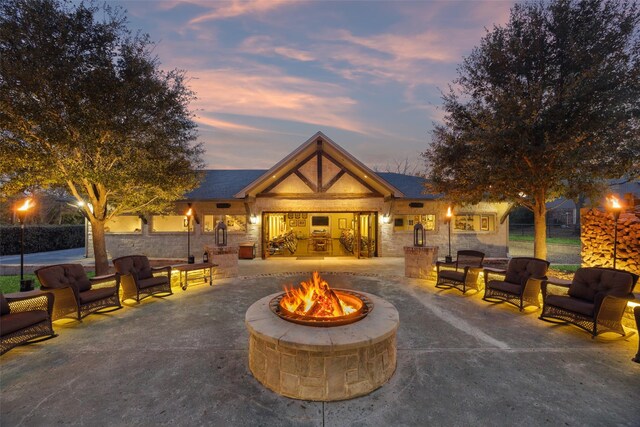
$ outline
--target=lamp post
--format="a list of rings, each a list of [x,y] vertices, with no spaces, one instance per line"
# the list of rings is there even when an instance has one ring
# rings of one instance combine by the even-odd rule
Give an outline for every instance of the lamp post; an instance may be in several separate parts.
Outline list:
[[[449,263],[452,262],[451,249],[451,227],[452,213],[452,209],[450,205],[447,209],[446,218],[445,220],[448,224],[448,254],[445,258],[445,262]]]
[[[16,209],[18,220],[21,224],[20,243],[21,248],[20,257],[20,291],[23,292],[33,290],[33,280],[24,280],[24,240],[25,220],[29,210],[31,208],[35,205],[31,203],[31,199],[26,199],[22,206]]]
[[[193,211],[191,207],[191,204],[189,204],[189,208],[185,215],[186,215],[187,238],[188,248],[188,255],[187,260],[188,264],[192,264],[196,261],[193,255],[191,255],[190,248],[190,232],[191,220],[193,216]]]
[[[623,208],[619,201],[616,197],[612,195],[613,196],[607,197],[608,209],[613,213],[614,221],[614,237],[613,260],[613,268],[616,269],[617,245],[617,228],[618,220],[623,209]]]

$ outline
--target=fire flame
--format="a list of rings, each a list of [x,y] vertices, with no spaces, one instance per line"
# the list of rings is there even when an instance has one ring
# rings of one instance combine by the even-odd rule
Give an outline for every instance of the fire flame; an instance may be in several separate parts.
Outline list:
[[[314,272],[312,280],[300,283],[300,288],[285,288],[286,295],[282,299],[281,304],[289,312],[307,316],[322,317],[335,317],[347,315],[356,311],[356,308],[348,305],[338,297],[336,293],[330,288],[328,283],[321,278],[318,272]]]
[[[187,211],[185,215],[188,217],[192,216],[192,208],[188,208],[190,209]]]
[[[606,199],[612,209],[622,209],[622,206],[618,198],[614,196],[609,196],[611,197],[607,197]]]
[[[447,209],[446,217],[449,218],[453,217],[452,216],[452,210],[450,206]]]
[[[26,199],[23,205],[17,209],[17,211],[24,212],[36,205],[34,203],[33,205],[31,199]]]

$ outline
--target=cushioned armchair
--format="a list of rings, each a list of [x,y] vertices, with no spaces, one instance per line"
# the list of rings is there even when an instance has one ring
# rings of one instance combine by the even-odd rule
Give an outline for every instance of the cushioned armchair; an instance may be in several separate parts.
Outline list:
[[[448,289],[453,287],[460,290],[464,293],[470,288],[478,290],[477,280],[480,272],[482,272],[482,265],[485,254],[481,252],[472,250],[461,250],[457,252],[456,261],[448,263],[439,261],[436,263],[437,275],[436,287]]]
[[[548,321],[558,320],[571,323],[591,333],[593,338],[604,332],[614,332],[626,336],[621,321],[628,300],[633,299],[632,291],[638,280],[638,276],[629,272],[607,268],[581,268],[576,271],[572,282],[551,279],[542,283],[543,307],[540,319]],[[554,285],[554,289],[563,291],[554,293],[550,285]]]
[[[54,296],[50,293],[44,293],[40,291],[22,292],[19,296],[6,297],[0,292],[0,354],[3,354],[15,346],[30,342],[37,338],[48,339],[57,335],[53,332],[51,315],[53,310]]]
[[[510,260],[506,270],[491,268],[484,268],[485,291],[483,299],[490,302],[507,302],[516,306],[521,311],[527,306],[531,305],[540,308],[539,296],[542,282],[546,277],[547,270],[550,263],[542,259],[527,257],[515,257]],[[497,275],[504,276],[502,280],[490,279],[491,275]]]
[[[172,294],[171,285],[171,266],[152,268],[147,257],[139,255],[133,255],[112,259],[116,270],[121,276],[121,282],[123,290],[123,301],[127,299],[132,298],[138,302],[146,297],[159,294],[164,294],[168,295]],[[153,273],[162,273],[160,276]]]
[[[65,317],[72,317],[78,320],[94,312],[109,309],[115,310],[121,308],[119,297],[120,280],[118,274],[113,274],[88,278],[82,264],[58,264],[40,268],[34,271],[41,285],[41,290],[51,292],[55,295],[53,315],[53,321]]]

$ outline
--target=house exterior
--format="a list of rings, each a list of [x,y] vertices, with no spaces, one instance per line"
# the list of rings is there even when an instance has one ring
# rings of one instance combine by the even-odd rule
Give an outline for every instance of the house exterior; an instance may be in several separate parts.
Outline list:
[[[441,200],[441,195],[425,194],[423,178],[395,173],[376,173],[322,133],[318,132],[268,170],[207,170],[200,186],[175,204],[173,215],[116,216],[107,226],[106,242],[109,255],[114,257],[137,253],[159,258],[186,258],[188,244],[196,260],[202,257],[203,247],[215,245],[216,226],[223,223],[227,229],[228,247],[248,242],[255,244],[256,255],[263,258],[276,257],[351,256],[358,257],[403,256],[403,246],[413,246],[415,224],[421,223],[425,229],[425,246],[438,246],[441,257],[447,254],[450,241],[452,253],[462,249],[477,249],[485,252],[487,257],[507,257],[508,237],[507,203],[482,203],[471,206],[455,207],[450,231],[446,218],[447,204]],[[185,214],[190,206],[196,215],[188,237]]]

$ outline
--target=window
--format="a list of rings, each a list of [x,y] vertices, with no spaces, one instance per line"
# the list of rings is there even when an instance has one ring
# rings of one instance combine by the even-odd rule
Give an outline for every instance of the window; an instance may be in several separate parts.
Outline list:
[[[187,232],[186,216],[182,215],[163,215],[161,216],[153,216],[151,221],[152,225],[152,232]],[[191,224],[191,228],[193,231],[193,225],[195,221],[192,220]]]
[[[205,214],[203,217],[203,231],[206,233],[213,233],[218,222],[218,221],[223,220],[227,226],[227,232],[239,231],[243,232],[246,231],[246,215],[221,215]]]
[[[394,231],[413,231],[415,224],[421,223],[424,227],[425,231],[436,231],[436,214],[426,214],[424,215],[399,215],[394,218]]]
[[[105,232],[110,233],[140,233],[142,228],[141,219],[137,216],[116,216],[107,221],[105,225]]]
[[[455,214],[452,224],[452,230],[457,233],[474,232],[474,233],[491,232],[496,230],[496,214]]]

